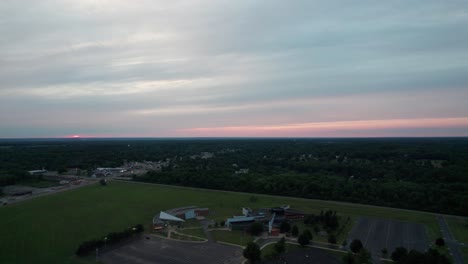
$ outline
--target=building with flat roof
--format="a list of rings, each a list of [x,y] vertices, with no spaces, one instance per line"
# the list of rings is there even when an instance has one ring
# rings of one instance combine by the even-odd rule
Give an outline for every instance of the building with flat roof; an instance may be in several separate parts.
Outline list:
[[[289,209],[291,208],[287,205],[277,207],[269,208],[262,208],[253,210],[246,207],[242,208],[242,216],[234,216],[226,220],[226,227],[230,228],[233,230],[246,230],[252,223],[257,222],[263,223],[267,229],[269,234],[274,235],[278,233],[278,229],[282,222],[288,221],[295,221],[304,219],[307,214],[303,212],[298,210]]]
[[[32,170],[27,172],[31,175],[39,175],[43,174],[47,172],[48,171],[43,169],[41,170]]]

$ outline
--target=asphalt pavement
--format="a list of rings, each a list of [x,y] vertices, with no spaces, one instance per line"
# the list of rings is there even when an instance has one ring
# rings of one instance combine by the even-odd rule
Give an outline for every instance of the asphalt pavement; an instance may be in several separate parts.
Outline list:
[[[446,245],[449,249],[453,258],[454,262],[454,264],[464,264],[463,259],[459,250],[459,243],[453,236],[446,221],[444,216],[440,215],[437,216],[437,217],[443,236]]]

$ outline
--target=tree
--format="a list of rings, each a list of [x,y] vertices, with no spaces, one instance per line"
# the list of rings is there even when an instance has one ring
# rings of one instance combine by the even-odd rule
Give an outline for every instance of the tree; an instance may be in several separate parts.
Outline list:
[[[294,225],[291,232],[292,232],[292,236],[297,237],[299,233],[299,229],[298,229],[297,225]]]
[[[57,172],[58,174],[62,174],[68,171],[67,170],[65,167],[62,166],[58,168]]]
[[[263,231],[264,225],[263,227],[263,223],[259,222],[254,222],[256,223],[252,223],[248,229],[248,231],[251,235],[256,236],[260,235]]]
[[[286,248],[286,244],[285,239],[283,236],[274,246],[275,251],[277,254],[281,254],[281,253],[285,252]]]
[[[254,263],[257,261],[261,260],[261,252],[259,246],[254,242],[249,242],[243,252],[243,256],[247,259],[248,259],[250,263]]]
[[[387,248],[383,248],[381,251],[382,255],[382,257],[387,257],[388,253],[388,252]]]
[[[280,233],[285,233],[290,231],[291,227],[289,223],[285,221],[283,221],[280,226]]]
[[[359,252],[356,254],[349,252],[343,258],[343,262],[346,264],[367,264],[372,263],[371,260],[371,255],[368,250],[364,249],[366,248],[361,248]]]
[[[347,240],[345,239],[342,243],[342,247],[345,247],[347,244]]]
[[[102,186],[106,186],[107,184],[107,180],[106,179],[102,179],[99,181]]]
[[[350,247],[351,251],[354,253],[358,253],[363,247],[362,243],[359,239],[355,239],[351,242]]]
[[[371,256],[370,252],[366,249],[365,248],[361,248],[359,252],[356,257],[357,257],[355,263],[364,264],[371,263]]]
[[[312,240],[313,238],[313,236],[311,232],[309,232],[311,231],[307,229],[303,231],[303,234],[307,236],[309,240]]]
[[[320,230],[318,226],[314,226],[314,231],[317,235]]]
[[[436,245],[440,247],[441,247],[445,246],[445,242],[443,238],[437,238],[435,242]]]
[[[343,262],[346,264],[354,264],[354,260],[355,256],[351,253],[349,251],[343,258]]]
[[[306,244],[307,246],[310,242],[310,240],[306,234],[302,233],[298,238],[298,242],[303,248]]]
[[[399,263],[408,255],[408,252],[406,248],[402,247],[397,247],[393,252],[391,255],[391,259],[396,262]]]

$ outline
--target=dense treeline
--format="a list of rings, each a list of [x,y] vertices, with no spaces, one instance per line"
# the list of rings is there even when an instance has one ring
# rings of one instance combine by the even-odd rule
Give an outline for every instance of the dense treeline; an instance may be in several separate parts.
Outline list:
[[[468,206],[464,201],[468,200],[468,139],[461,138],[445,139],[238,139],[198,140],[73,140],[30,142],[0,142],[0,181],[14,181],[24,176],[25,170],[44,168],[51,170],[74,167],[90,171],[94,168],[121,166],[124,161],[162,160],[167,158],[171,159],[171,165],[164,168],[162,172],[152,172],[134,178],[141,181],[216,189],[250,192],[361,203],[464,215],[468,215]],[[204,159],[193,156],[203,152],[212,152],[215,157]]]

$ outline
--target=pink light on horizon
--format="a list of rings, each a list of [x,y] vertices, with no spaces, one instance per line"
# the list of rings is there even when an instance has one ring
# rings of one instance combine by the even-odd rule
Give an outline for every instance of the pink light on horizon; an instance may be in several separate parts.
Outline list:
[[[292,124],[257,126],[235,126],[190,128],[177,130],[178,134],[183,135],[209,136],[228,137],[248,136],[261,137],[295,136],[304,137],[311,137],[342,136],[347,132],[353,131],[362,133],[362,136],[367,136],[365,132],[371,132],[380,131],[380,134],[368,133],[373,136],[392,136],[391,131],[402,129],[435,128],[468,128],[468,117],[463,117],[459,118],[433,118],[411,119],[370,120],[346,121],[321,122]],[[429,135],[412,135],[415,136],[431,136]],[[468,136],[468,129],[467,132],[464,136]]]

